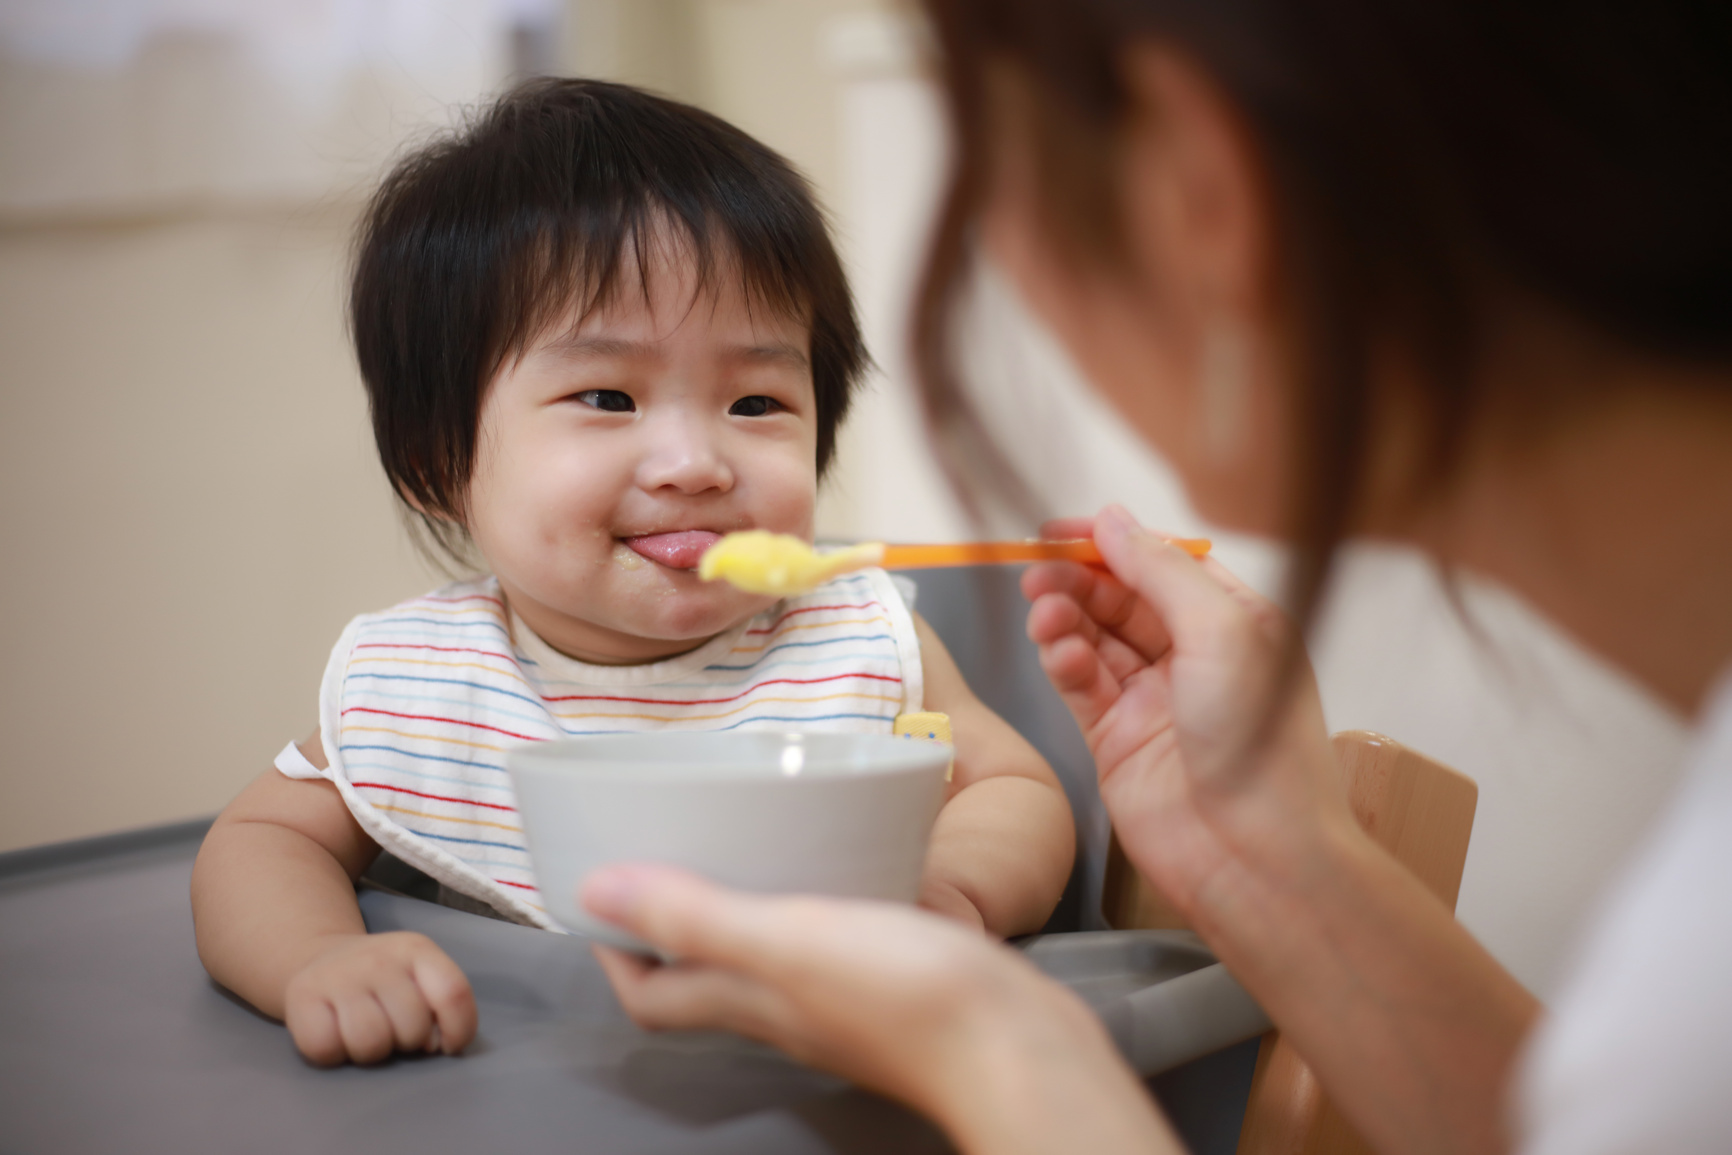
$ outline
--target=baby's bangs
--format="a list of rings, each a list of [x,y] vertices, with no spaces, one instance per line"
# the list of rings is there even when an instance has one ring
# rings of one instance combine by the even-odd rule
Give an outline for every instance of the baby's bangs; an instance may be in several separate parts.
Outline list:
[[[525,242],[514,268],[505,269],[498,300],[500,328],[490,360],[490,375],[506,361],[522,357],[538,339],[561,330],[579,327],[597,311],[612,306],[629,293],[647,301],[657,271],[686,267],[693,276],[693,308],[705,297],[713,297],[734,277],[748,309],[809,324],[813,313],[812,288],[800,275],[799,255],[782,251],[777,238],[761,230],[742,230],[713,211],[678,212],[677,207],[647,199],[548,223],[538,235]]]

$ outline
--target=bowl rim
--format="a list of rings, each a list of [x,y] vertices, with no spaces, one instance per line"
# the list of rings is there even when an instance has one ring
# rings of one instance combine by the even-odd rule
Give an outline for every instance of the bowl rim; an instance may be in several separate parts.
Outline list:
[[[693,731],[660,731],[630,734],[578,735],[540,741],[515,742],[505,748],[506,769],[553,773],[590,779],[614,778],[651,780],[812,782],[882,777],[910,773],[942,772],[954,755],[953,745],[932,740],[880,734],[811,733],[791,730],[724,733]],[[592,760],[572,754],[586,746],[628,744],[637,739],[664,740],[676,737],[684,739],[717,739],[726,744],[740,738],[791,737],[831,744],[840,739],[879,747],[867,765],[851,759],[844,762],[840,754],[810,753],[800,773],[786,774],[742,754],[694,762],[685,756],[623,758],[618,755],[598,755]]]

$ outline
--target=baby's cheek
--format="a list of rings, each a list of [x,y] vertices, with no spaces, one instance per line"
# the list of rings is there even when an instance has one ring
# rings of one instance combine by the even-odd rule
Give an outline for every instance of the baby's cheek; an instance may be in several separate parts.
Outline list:
[[[760,527],[809,539],[814,526],[817,489],[816,476],[808,469],[790,468],[769,487],[770,498],[767,507],[760,514]]]

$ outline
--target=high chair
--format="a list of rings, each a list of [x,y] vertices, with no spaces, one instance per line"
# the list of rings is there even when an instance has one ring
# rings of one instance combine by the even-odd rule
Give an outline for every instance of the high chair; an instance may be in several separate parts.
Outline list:
[[[1469,778],[1386,737],[1365,730],[1336,733],[1333,742],[1355,816],[1371,836],[1425,884],[1454,911],[1477,803],[1477,785]],[[1309,1069],[1288,1042],[1272,1030],[1261,1043],[1237,1148],[1238,1155],[1366,1155],[1372,1151],[1334,1107]],[[1185,921],[1130,865],[1115,837],[1110,844],[1103,895],[1103,913],[1114,928],[1183,929]]]

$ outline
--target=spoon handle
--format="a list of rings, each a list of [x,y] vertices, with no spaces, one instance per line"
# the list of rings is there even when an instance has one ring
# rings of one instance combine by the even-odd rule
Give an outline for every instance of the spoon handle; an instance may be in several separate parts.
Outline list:
[[[887,545],[880,565],[888,569],[914,569],[986,564],[1016,564],[1049,560],[1067,560],[1089,565],[1102,566],[1103,560],[1094,542],[1088,539],[931,544],[927,545]],[[1171,538],[1167,541],[1199,559],[1207,555],[1211,547],[1210,540]]]

